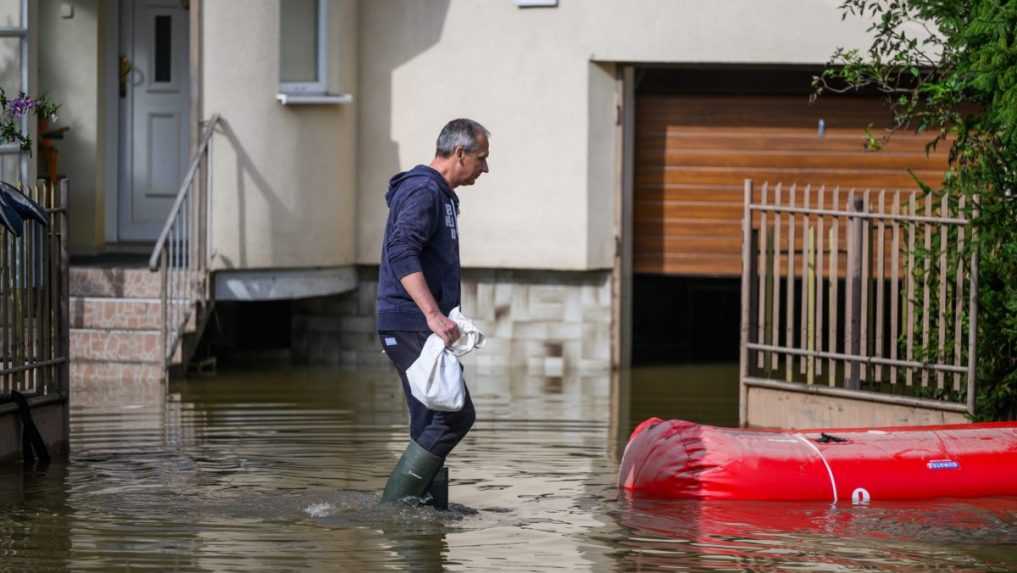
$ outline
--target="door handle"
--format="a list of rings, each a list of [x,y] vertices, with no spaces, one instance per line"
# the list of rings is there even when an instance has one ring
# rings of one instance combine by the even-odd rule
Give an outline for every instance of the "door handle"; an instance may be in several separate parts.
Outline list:
[[[127,88],[127,81],[133,69],[133,66],[129,60],[125,55],[121,55],[119,59],[119,98],[126,98]]]
[[[125,98],[127,94],[127,90],[128,84],[135,86],[142,84],[144,81],[144,74],[140,69],[133,65],[125,55],[121,55],[119,61],[119,94],[120,98]]]

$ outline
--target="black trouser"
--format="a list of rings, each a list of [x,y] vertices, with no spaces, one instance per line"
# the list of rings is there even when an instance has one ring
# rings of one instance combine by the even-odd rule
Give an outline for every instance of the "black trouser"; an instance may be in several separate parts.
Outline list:
[[[466,389],[463,408],[456,412],[448,412],[429,410],[412,395],[406,375],[406,371],[419,356],[430,332],[406,331],[383,331],[378,334],[385,352],[398,370],[410,415],[410,437],[419,445],[434,455],[443,458],[456,446],[471,428],[475,420],[475,411],[468,389]]]

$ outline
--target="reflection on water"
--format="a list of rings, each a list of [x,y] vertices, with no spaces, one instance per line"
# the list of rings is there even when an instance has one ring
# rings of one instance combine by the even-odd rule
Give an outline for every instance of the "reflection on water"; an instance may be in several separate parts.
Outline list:
[[[129,568],[192,571],[393,570],[594,570],[598,571],[695,570],[1010,570],[1017,567],[1017,500],[1001,500],[856,507],[821,504],[707,503],[631,499],[614,489],[618,450],[612,442],[650,414],[732,426],[737,422],[736,368],[728,365],[637,370],[628,375],[629,392],[619,392],[609,377],[543,379],[520,372],[468,373],[479,421],[450,459],[452,511],[376,506],[377,495],[406,441],[406,418],[398,383],[390,371],[274,368],[221,373],[216,377],[123,393],[78,391],[73,409],[71,458],[66,463],[4,469],[0,475],[0,570],[124,570]]]
[[[954,571],[1012,570],[1017,561],[1013,546],[1017,541],[1017,499],[1001,499],[887,503],[871,506],[834,505],[822,503],[668,501],[623,499],[619,515],[621,524],[629,529],[629,536],[619,542],[630,548],[644,567],[687,561],[698,562],[704,569],[721,568],[737,563],[738,567],[764,571],[774,568],[814,571],[846,570],[909,571],[933,568]]]
[[[640,422],[654,416],[664,419],[683,419],[705,424],[733,427],[738,426],[738,364],[697,364],[679,367],[671,366],[654,366],[635,369],[630,372],[631,411],[629,428],[625,436]]]

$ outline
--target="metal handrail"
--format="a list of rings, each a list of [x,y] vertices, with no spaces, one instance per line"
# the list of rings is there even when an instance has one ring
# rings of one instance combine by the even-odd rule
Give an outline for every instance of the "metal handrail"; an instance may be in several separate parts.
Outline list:
[[[209,145],[217,124],[222,121],[220,114],[215,114],[207,121],[196,151],[192,159],[191,163],[179,190],[173,205],[154,248],[149,260],[149,270],[154,271],[158,270],[159,264],[159,257],[164,248],[172,226],[179,214],[182,205],[188,193],[203,156]]]
[[[217,125],[224,121],[217,113],[206,122],[189,167],[149,260],[149,270],[160,272],[160,295],[162,316],[160,333],[163,367],[169,369],[187,327],[201,318],[195,312],[205,312],[211,295],[208,283],[208,253],[207,244],[210,189],[211,144]],[[196,177],[201,170],[202,178]]]

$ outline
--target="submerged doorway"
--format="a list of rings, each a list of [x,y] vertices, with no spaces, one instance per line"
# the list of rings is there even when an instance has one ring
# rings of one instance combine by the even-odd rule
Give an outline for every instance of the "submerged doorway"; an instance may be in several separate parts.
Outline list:
[[[116,201],[117,241],[156,241],[174,200],[187,167],[190,132],[190,21],[186,2],[178,0],[138,0],[121,2],[119,6],[119,60],[118,64],[119,138],[118,186]]]
[[[693,278],[651,274],[636,274],[633,281],[633,310],[632,359],[633,365],[670,364],[700,362],[723,363],[736,362],[738,358],[740,307],[740,285],[736,279]]]

